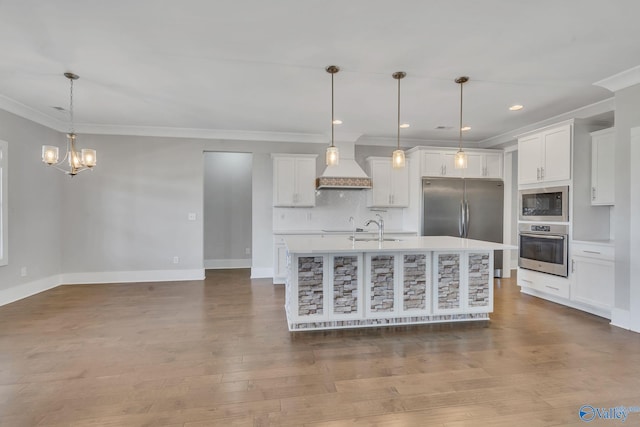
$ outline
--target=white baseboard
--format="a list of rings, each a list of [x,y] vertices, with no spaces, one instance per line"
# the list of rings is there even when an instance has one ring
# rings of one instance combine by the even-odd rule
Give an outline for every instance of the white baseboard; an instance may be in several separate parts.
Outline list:
[[[121,283],[142,282],[181,281],[204,280],[204,269],[193,269],[189,270],[162,270],[115,272],[85,273],[72,273],[56,275],[21,284],[4,290],[0,290],[0,306],[5,305],[36,294],[56,287],[62,285],[85,284]]]
[[[617,327],[629,330],[631,329],[631,318],[630,311],[616,308],[612,308],[612,315],[610,324]]]
[[[251,278],[272,278],[273,276],[273,268],[267,267],[269,268],[253,268],[252,266],[251,271]]]
[[[189,270],[158,270],[136,271],[102,272],[80,273],[69,273],[61,275],[61,284],[69,285],[72,284],[92,284],[115,283],[177,281],[204,280],[205,276],[204,269],[193,269]]]
[[[249,258],[247,259],[212,259],[204,260],[204,269],[224,269],[247,268],[251,268],[251,259]]]
[[[57,287],[60,283],[60,276],[58,275],[48,277],[14,286],[0,291],[0,306],[8,304],[44,291]]]

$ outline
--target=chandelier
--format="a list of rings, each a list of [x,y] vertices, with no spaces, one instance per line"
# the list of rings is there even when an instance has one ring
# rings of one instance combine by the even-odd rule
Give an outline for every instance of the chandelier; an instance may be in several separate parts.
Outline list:
[[[67,71],[64,75],[70,82],[70,93],[69,114],[70,120],[69,131],[66,136],[67,140],[66,152],[63,158],[59,160],[59,149],[57,146],[43,145],[42,150],[42,161],[48,165],[54,167],[70,176],[74,176],[80,172],[85,170],[92,169],[96,164],[96,150],[92,149],[81,149],[79,152],[75,145],[76,137],[74,127],[73,82],[80,77]]]

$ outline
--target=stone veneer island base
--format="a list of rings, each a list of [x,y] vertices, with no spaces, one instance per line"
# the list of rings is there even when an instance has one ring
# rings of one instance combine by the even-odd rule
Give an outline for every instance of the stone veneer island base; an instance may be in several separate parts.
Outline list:
[[[353,241],[343,236],[316,238],[290,236],[286,238],[288,265],[285,306],[289,330],[311,330],[488,320],[493,308],[493,250],[513,249],[513,246],[481,241],[443,236],[409,237],[399,241]]]

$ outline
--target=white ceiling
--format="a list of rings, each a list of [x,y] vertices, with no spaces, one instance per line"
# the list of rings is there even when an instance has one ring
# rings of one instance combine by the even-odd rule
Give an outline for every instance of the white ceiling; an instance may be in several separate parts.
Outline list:
[[[338,132],[393,139],[396,133],[397,83],[390,75],[399,69],[408,73],[402,84],[402,121],[412,125],[402,132],[402,139],[457,140],[459,86],[452,81],[459,75],[471,76],[465,88],[465,123],[473,127],[464,140],[480,141],[612,97],[612,93],[592,83],[640,64],[640,0],[457,0],[213,0],[82,0],[1,0],[0,9],[0,106],[64,128],[67,115],[51,107],[68,107],[68,82],[62,75],[66,70],[81,75],[75,86],[77,129],[121,132],[124,125],[134,133],[156,128],[177,128],[216,131],[244,131],[307,134],[325,141],[330,133],[330,75],[323,69],[332,63],[343,68],[335,77],[335,115],[344,121]],[[517,102],[526,106],[521,112],[509,112],[507,107]],[[453,127],[448,130],[434,130],[438,126]]]

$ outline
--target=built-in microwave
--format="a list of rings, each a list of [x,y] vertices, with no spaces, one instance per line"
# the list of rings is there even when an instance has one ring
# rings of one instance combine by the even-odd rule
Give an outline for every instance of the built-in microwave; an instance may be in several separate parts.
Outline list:
[[[569,186],[560,186],[558,187],[552,187],[522,190],[519,191],[519,219],[522,221],[540,221],[569,222],[569,200],[568,196],[569,190]]]

